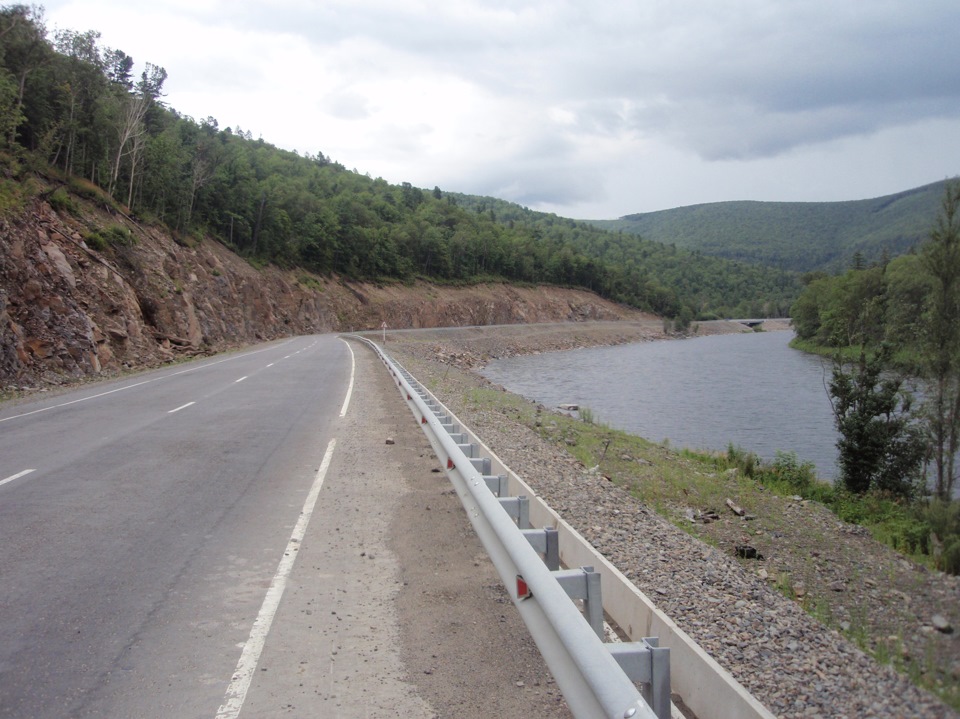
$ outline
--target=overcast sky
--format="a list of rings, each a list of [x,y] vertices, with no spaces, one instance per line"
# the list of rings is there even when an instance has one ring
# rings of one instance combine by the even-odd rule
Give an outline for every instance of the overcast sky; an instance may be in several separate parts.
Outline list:
[[[273,0],[253,3],[239,0],[47,0],[47,29],[98,30],[103,44],[134,56],[138,75],[147,60],[168,70],[166,104],[198,120],[212,115],[222,127],[240,128],[282,148],[326,155],[350,168],[397,183],[499,197],[564,216],[597,219],[707,202],[742,199],[796,201],[865,199],[960,175],[960,2],[953,0],[673,0]]]

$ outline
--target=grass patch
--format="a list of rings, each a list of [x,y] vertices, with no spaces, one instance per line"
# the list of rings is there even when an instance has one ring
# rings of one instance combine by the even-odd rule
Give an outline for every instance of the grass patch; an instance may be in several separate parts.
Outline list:
[[[121,225],[114,225],[112,226],[91,231],[84,236],[84,240],[88,246],[95,250],[102,252],[111,247],[128,247],[137,244],[137,239],[130,230]]]
[[[527,400],[494,390],[471,390],[470,401],[485,408],[515,406],[517,417],[543,437],[574,456],[580,463],[603,474],[652,507],[662,508],[661,514],[686,530],[681,512],[688,507],[725,514],[727,497],[748,508],[762,503],[769,494],[785,497],[796,496],[823,504],[844,522],[865,526],[874,538],[927,567],[955,573],[960,571],[960,503],[911,505],[884,494],[854,495],[839,486],[817,479],[812,463],[800,461],[794,452],[778,452],[772,463],[733,445],[724,453],[674,449],[597,423],[588,408],[581,408],[579,419],[558,413],[537,412]]]
[[[103,206],[119,211],[121,210],[120,205],[105,191],[92,182],[75,176],[72,176],[67,179],[67,187],[70,192],[79,197]]]
[[[325,291],[325,287],[322,282],[321,282],[314,277],[305,274],[298,277],[298,283],[306,289],[312,290],[321,293]]]

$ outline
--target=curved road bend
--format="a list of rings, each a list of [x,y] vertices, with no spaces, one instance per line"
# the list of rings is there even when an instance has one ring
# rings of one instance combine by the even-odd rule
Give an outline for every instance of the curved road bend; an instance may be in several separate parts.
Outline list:
[[[0,409],[0,717],[204,718],[404,716],[408,717],[569,716],[532,642],[505,594],[444,475],[388,375],[370,352],[353,342],[357,375],[348,412],[341,417],[354,358],[346,343],[331,335],[291,339]],[[308,525],[302,520],[313,496],[317,502]]]

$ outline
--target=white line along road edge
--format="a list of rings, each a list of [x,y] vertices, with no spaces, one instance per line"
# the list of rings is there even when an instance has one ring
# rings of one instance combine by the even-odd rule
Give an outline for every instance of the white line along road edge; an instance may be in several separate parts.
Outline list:
[[[355,355],[349,343],[341,337],[341,340],[346,344],[351,356],[351,370],[349,383],[347,393],[339,415],[340,418],[345,417],[348,409],[354,385],[355,371]]]
[[[296,558],[330,464],[337,440],[331,438],[313,484],[304,504],[300,515],[250,633],[248,640],[245,644],[235,672],[225,694],[224,701],[218,710],[216,719],[237,719],[243,704],[270,629]]]

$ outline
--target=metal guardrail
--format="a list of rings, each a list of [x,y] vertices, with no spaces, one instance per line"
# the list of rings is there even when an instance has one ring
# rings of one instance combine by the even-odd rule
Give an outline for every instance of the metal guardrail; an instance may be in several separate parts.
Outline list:
[[[480,539],[575,717],[608,717],[612,719],[670,719],[670,688],[669,649],[657,647],[657,640],[649,637],[637,642],[607,644],[603,642],[603,611],[600,599],[600,576],[590,567],[560,570],[556,529],[549,527],[538,530],[530,529],[527,497],[505,497],[506,477],[490,475],[491,459],[479,456],[479,445],[471,443],[449,412],[405,370],[385,354],[377,344],[360,337],[376,351],[394,378],[440,459]],[[580,601],[585,609],[582,614],[574,600]]]

